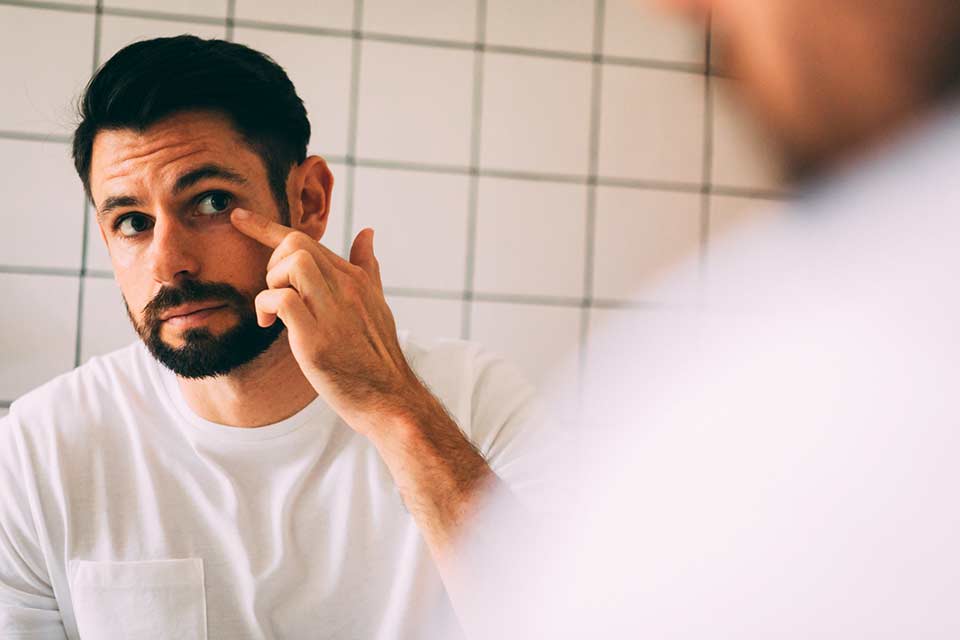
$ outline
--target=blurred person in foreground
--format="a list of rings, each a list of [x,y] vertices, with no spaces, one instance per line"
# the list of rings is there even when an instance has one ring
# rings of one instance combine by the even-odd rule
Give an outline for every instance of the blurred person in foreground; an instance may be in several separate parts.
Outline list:
[[[180,36],[135,42],[118,52],[97,71],[83,95],[73,148],[76,169],[90,200],[138,341],[90,361],[17,399],[0,423],[0,637],[4,640],[418,638],[431,623],[456,617],[443,582],[449,549],[490,487],[516,481],[522,458],[519,432],[532,398],[529,384],[501,359],[463,341],[421,341],[398,333],[384,294],[370,229],[358,234],[347,261],[322,245],[331,211],[333,177],[323,158],[307,154],[311,123],[288,75],[270,58],[241,44]]]
[[[503,512],[491,510],[499,534],[463,547],[459,570],[472,587],[481,575],[488,587],[470,619],[475,638],[960,638],[960,463],[960,295],[956,283],[960,254],[960,4],[953,0],[680,0],[665,3],[699,17],[711,16],[716,49],[746,104],[777,141],[796,197],[781,213],[711,246],[702,299],[695,313],[681,306],[642,313],[592,337],[577,445],[542,471],[569,479],[558,503],[566,513],[548,524],[516,521],[507,527]],[[667,277],[649,298],[672,299],[679,286]]]

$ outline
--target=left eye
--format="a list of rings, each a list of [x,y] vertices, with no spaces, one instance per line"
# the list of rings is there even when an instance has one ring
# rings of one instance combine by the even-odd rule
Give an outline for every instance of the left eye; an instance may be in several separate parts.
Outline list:
[[[205,215],[213,215],[224,212],[230,205],[232,198],[229,194],[222,192],[212,192],[202,197],[198,202],[198,211]]]

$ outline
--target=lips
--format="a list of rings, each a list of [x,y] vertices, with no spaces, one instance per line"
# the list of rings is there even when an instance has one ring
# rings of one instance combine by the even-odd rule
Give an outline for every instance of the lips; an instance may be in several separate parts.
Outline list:
[[[221,303],[194,303],[196,304],[183,305],[170,309],[161,316],[161,321],[166,321],[173,318],[182,317],[205,310],[211,310],[227,306]]]

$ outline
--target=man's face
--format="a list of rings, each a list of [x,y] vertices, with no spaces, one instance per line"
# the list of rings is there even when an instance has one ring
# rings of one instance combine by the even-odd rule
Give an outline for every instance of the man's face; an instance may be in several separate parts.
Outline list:
[[[242,141],[225,116],[201,111],[176,114],[159,122],[141,134],[129,129],[100,131],[94,139],[90,183],[102,236],[106,243],[131,321],[155,357],[180,376],[195,378],[224,374],[260,355],[274,342],[284,327],[279,320],[268,329],[257,326],[253,298],[266,287],[265,274],[271,251],[237,231],[228,220],[231,209],[241,207],[280,220],[279,209],[268,186],[266,169],[260,157]]]

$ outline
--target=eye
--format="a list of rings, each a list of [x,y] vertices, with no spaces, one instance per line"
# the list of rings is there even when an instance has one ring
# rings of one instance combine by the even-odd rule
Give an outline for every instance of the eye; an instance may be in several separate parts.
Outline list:
[[[124,237],[132,237],[148,229],[152,224],[149,218],[141,214],[130,214],[122,217],[116,223],[115,227]]]
[[[217,191],[206,194],[198,200],[198,211],[204,215],[215,215],[224,212],[230,205],[232,201],[232,197],[229,193]]]

